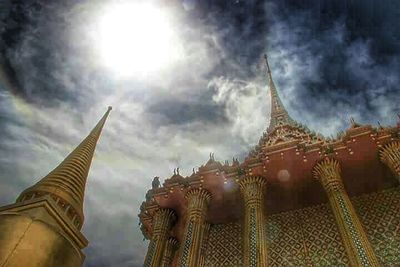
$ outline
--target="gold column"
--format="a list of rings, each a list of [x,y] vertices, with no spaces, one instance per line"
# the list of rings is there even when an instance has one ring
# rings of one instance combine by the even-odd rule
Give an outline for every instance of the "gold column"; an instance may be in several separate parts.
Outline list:
[[[384,146],[382,150],[380,152],[380,157],[381,161],[387,165],[392,171],[395,174],[399,181],[400,181],[400,141],[394,141]]]
[[[201,250],[207,225],[206,221],[205,221],[208,208],[208,204],[211,198],[211,194],[207,191],[203,189],[192,189],[187,192],[185,196],[188,201],[187,216],[187,221],[186,223],[183,241],[181,243],[180,252],[179,266],[183,267],[190,266],[200,266],[201,258]]]
[[[178,242],[175,238],[171,237],[167,239],[166,245],[164,251],[163,259],[162,260],[161,267],[170,267],[174,258],[175,252],[177,248],[178,244]]]
[[[340,169],[339,162],[334,159],[326,158],[315,166],[314,171],[314,175],[322,184],[326,192],[342,238],[344,245],[352,266],[379,266],[378,261],[370,244],[353,206],[344,188],[340,174]]]
[[[204,233],[204,237],[202,241],[201,254],[200,256],[199,267],[204,267],[205,265],[205,256],[208,244],[209,234],[211,225],[208,223],[206,223],[205,226]]]
[[[267,251],[265,223],[265,219],[263,207],[264,199],[264,190],[266,183],[265,177],[247,177],[239,182],[240,189],[243,195],[245,208],[244,231],[244,266],[253,267],[263,267],[267,266]]]
[[[159,209],[156,213],[153,220],[153,233],[149,245],[147,253],[144,264],[144,267],[158,267],[161,265],[164,253],[164,250],[166,246],[168,237],[169,237],[169,232],[173,223],[175,219],[175,214],[173,210],[169,209]]]

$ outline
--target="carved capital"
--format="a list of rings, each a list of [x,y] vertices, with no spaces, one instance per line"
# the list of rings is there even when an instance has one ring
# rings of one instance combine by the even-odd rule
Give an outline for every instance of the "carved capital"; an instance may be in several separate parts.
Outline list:
[[[244,198],[245,204],[246,207],[250,207],[252,205],[261,205],[262,203],[263,198],[263,194],[266,184],[266,180],[264,177],[258,176],[248,176],[239,181],[239,186]]]
[[[393,142],[386,144],[380,151],[380,158],[383,163],[386,164],[397,177],[400,178],[400,141],[393,141]]]
[[[325,158],[325,159],[321,161],[314,167],[313,174],[316,179],[320,180],[324,188],[328,193],[344,189],[340,173],[340,166],[339,162],[335,159],[331,158]]]
[[[195,188],[197,189],[192,189],[188,191],[185,195],[185,197],[188,201],[188,216],[192,219],[197,219],[195,218],[201,219],[205,218],[209,202],[210,202],[212,196],[210,192],[204,189],[199,189]]]
[[[184,237],[181,246],[179,256],[180,254],[179,266],[183,267],[190,266],[201,266],[201,252],[202,246],[208,225],[205,220],[207,212],[209,202],[211,198],[211,193],[206,190],[202,189],[192,189],[187,192],[185,196],[188,201],[188,207],[187,211],[188,217],[186,223]]]
[[[160,235],[167,234],[175,220],[176,220],[176,216],[174,211],[170,209],[166,209],[160,208],[161,209],[157,210],[154,216],[153,221],[153,238]]]
[[[157,267],[161,265],[164,253],[165,248],[171,227],[176,218],[174,211],[170,209],[160,208],[156,212],[153,218],[153,233],[149,245],[144,264],[144,267]]]

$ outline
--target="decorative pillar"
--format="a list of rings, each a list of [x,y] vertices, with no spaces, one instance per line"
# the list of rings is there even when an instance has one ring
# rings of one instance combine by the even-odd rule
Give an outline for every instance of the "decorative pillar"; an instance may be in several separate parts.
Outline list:
[[[374,266],[379,266],[378,261],[361,224],[358,218],[354,208],[344,188],[340,174],[340,168],[339,163],[336,159],[326,158],[314,167],[314,175],[322,184],[328,196],[329,201],[344,244],[345,248],[350,260],[352,266],[363,266],[367,267]]]
[[[212,226],[208,223],[206,223],[205,226],[204,233],[204,237],[202,241],[201,253],[200,256],[199,267],[204,267],[205,265],[205,258],[208,244],[210,228]]]
[[[164,253],[164,250],[166,246],[168,237],[169,237],[169,232],[174,221],[176,217],[174,211],[170,209],[159,209],[156,213],[153,220],[153,233],[149,245],[147,253],[144,264],[144,267],[158,267],[161,265]]]
[[[205,220],[208,208],[208,204],[211,198],[211,194],[207,191],[203,189],[192,189],[187,192],[185,196],[188,201],[187,216],[187,221],[186,223],[183,241],[181,241],[179,266],[184,267],[200,266],[201,258],[201,251],[202,245],[204,238],[205,232],[208,226]]]
[[[246,177],[238,183],[244,199],[245,214],[244,225],[244,243],[243,247],[244,251],[244,266],[253,267],[263,267],[267,266],[267,245],[266,243],[267,239],[265,225],[265,220],[263,204],[264,202],[264,191],[266,184],[265,178],[261,177],[250,177]]]
[[[170,267],[174,258],[175,252],[176,251],[178,246],[178,242],[175,238],[171,237],[167,239],[166,245],[164,251],[163,259],[162,260],[161,267]]]
[[[380,152],[380,157],[381,161],[387,165],[396,176],[399,181],[400,181],[400,141],[394,141],[384,146],[382,150]]]

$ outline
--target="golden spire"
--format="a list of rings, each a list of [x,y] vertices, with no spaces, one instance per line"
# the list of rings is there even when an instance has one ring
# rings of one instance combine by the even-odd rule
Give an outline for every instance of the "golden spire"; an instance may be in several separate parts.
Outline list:
[[[267,69],[267,72],[269,80],[269,85],[271,97],[271,107],[270,124],[268,128],[268,132],[270,132],[277,126],[283,124],[290,124],[294,123],[293,119],[290,117],[283,104],[279,96],[273,80],[270,67],[268,62],[268,58],[266,54],[264,54],[265,61]]]
[[[64,208],[66,213],[77,222],[75,225],[81,227],[84,219],[83,210],[84,193],[87,178],[94,152],[103,127],[108,116],[112,108],[109,106],[107,111],[101,119],[89,134],[56,168],[34,185],[21,193],[16,202],[20,202],[45,195],[50,195],[58,203],[60,207]]]

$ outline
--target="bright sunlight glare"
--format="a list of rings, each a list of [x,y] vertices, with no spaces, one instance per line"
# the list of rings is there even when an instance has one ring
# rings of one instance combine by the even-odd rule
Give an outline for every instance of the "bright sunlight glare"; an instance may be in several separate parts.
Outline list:
[[[181,53],[179,43],[168,18],[167,14],[163,12],[155,6],[143,3],[118,3],[108,8],[103,16],[100,20],[99,29],[100,36],[99,41],[101,59],[104,65],[121,76],[126,76],[146,74],[166,68],[179,59]]]

